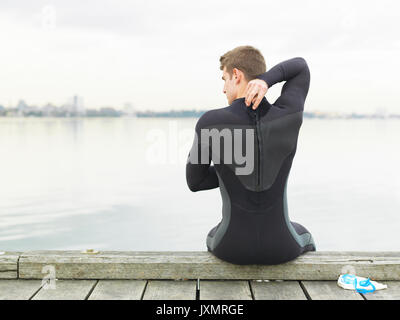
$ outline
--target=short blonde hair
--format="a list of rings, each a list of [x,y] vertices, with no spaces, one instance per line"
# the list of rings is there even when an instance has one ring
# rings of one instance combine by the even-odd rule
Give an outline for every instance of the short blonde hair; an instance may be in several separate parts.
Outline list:
[[[223,70],[225,66],[228,73],[232,77],[233,68],[236,68],[242,71],[247,81],[250,81],[254,79],[259,75],[266,72],[266,64],[263,56],[259,50],[251,46],[239,46],[227,52],[219,58],[220,64],[220,70]]]

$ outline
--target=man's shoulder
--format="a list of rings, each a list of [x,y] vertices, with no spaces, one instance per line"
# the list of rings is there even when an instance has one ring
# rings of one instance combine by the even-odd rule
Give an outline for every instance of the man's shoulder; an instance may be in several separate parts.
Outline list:
[[[196,129],[199,129],[215,125],[222,123],[227,116],[229,106],[225,106],[227,107],[218,108],[209,110],[202,114],[198,120],[196,125]]]

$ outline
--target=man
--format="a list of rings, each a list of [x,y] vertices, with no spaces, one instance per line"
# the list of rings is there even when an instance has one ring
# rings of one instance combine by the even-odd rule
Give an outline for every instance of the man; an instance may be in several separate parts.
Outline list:
[[[223,90],[227,97],[229,106],[208,111],[201,116],[196,125],[195,139],[189,154],[186,166],[186,180],[191,191],[207,190],[219,187],[223,203],[221,222],[210,231],[206,241],[208,250],[220,259],[236,264],[278,264],[292,260],[304,252],[316,250],[312,235],[305,227],[289,220],[286,189],[289,173],[296,150],[299,131],[302,123],[304,104],[309,89],[310,75],[306,61],[302,58],[298,57],[281,62],[266,72],[265,60],[259,50],[250,46],[239,46],[220,57],[220,68],[223,72],[222,78],[225,82]],[[271,105],[264,96],[269,88],[275,84],[284,81],[280,97]],[[214,144],[216,136],[224,138]],[[247,154],[243,157],[244,149]]]

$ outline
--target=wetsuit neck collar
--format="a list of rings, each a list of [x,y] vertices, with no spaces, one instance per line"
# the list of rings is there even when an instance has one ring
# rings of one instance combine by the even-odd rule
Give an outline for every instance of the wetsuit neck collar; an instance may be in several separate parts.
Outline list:
[[[252,105],[248,106],[245,104],[245,97],[241,97],[232,101],[231,106],[232,107],[236,108],[236,107],[240,108],[244,108],[250,114],[258,113],[262,116],[266,114],[269,110],[271,106],[267,100],[266,97],[263,97],[259,105],[256,110],[253,110],[251,106]]]
[[[241,98],[236,98],[238,99],[233,100],[231,105],[235,103],[239,103],[240,102],[245,103],[245,97],[239,97]]]

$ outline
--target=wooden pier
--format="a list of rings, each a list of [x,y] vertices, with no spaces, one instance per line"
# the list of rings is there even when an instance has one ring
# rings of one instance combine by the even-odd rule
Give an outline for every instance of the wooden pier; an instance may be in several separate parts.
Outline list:
[[[185,252],[101,251],[97,253],[84,253],[80,251],[47,251],[7,252],[0,254],[0,300],[6,299],[19,300],[56,299],[91,300],[95,299],[170,300],[278,300],[294,299],[298,300],[335,299],[345,300],[400,299],[400,252],[309,252],[290,262],[278,265],[236,265],[222,261],[208,252]],[[341,288],[336,284],[339,274],[351,273],[387,284],[389,288],[375,292],[363,294]]]

